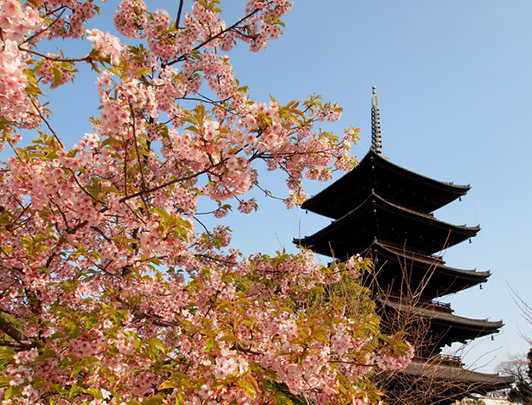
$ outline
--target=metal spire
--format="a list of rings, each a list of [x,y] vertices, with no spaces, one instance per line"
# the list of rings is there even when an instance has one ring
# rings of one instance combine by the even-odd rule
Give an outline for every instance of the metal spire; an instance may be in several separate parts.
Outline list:
[[[382,142],[381,137],[380,118],[378,105],[377,101],[376,88],[377,87],[373,86],[372,107],[371,113],[372,123],[372,141],[371,150],[378,154],[382,154]]]

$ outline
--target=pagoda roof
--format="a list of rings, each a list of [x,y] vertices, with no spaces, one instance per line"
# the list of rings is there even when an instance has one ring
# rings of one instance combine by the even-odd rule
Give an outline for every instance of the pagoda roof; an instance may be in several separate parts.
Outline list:
[[[351,171],[314,196],[308,199],[302,204],[302,208],[328,217],[337,219],[347,214],[354,207],[358,205],[373,191],[389,200],[406,207],[427,213],[432,212],[465,194],[470,189],[470,185],[458,185],[448,182],[442,182],[413,172],[394,164],[380,154],[370,150],[358,165]]]
[[[375,240],[371,247],[373,257],[375,261],[375,270],[368,275],[375,278],[379,286],[394,290],[400,290],[407,287],[410,292],[433,298],[457,292],[487,281],[490,271],[465,270],[447,266],[441,258],[416,254],[401,248],[394,247]]]
[[[392,309],[401,312],[408,312],[422,317],[430,321],[430,328],[432,333],[439,337],[438,347],[442,347],[457,342],[465,343],[469,340],[482,336],[497,333],[503,325],[503,321],[490,321],[487,319],[475,319],[454,315],[449,307],[441,307],[437,305],[417,305],[413,306],[385,299],[378,299],[385,306],[386,310]]]
[[[390,245],[403,245],[407,250],[429,255],[459,243],[476,235],[480,228],[479,226],[471,227],[452,225],[436,219],[431,215],[422,213],[402,207],[387,200],[372,192],[370,196],[356,208],[313,235],[294,241],[295,243],[312,250],[317,253],[337,258],[342,260],[357,253],[364,251],[376,238]]]
[[[451,404],[472,394],[482,394],[510,387],[513,381],[512,377],[486,373],[470,370],[455,364],[449,364],[444,361],[424,361],[420,359],[413,359],[405,369],[394,372],[395,377],[390,386],[386,387],[389,396],[395,399],[401,399],[403,403]]]
[[[403,371],[404,373],[414,375],[422,375],[434,377],[439,379],[443,379],[476,383],[489,384],[498,388],[490,387],[489,391],[507,387],[513,382],[513,378],[510,376],[502,376],[498,374],[483,373],[467,369],[463,367],[459,367],[442,363],[434,362],[426,362],[419,360],[413,360]]]

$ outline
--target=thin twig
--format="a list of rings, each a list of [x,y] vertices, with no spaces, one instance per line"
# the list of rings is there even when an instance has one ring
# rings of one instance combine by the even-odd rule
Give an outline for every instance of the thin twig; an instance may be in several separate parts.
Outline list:
[[[247,15],[242,18],[231,26],[221,31],[217,34],[209,38],[195,47],[191,52],[198,50],[228,32],[234,29],[241,23],[258,12],[260,9],[255,9]],[[179,57],[175,60],[169,62],[165,65],[172,65],[178,62],[180,62],[186,59],[186,54]]]
[[[53,135],[54,137],[59,143],[64,150],[64,146],[61,140],[51,126],[51,125],[47,119],[44,116],[38,107],[33,99],[31,99],[31,101],[38,114],[42,121],[44,121],[46,125]]]
[[[141,176],[142,186],[142,190],[146,192],[147,185],[144,174],[143,168],[143,164],[142,164],[138,147],[138,143],[136,133],[135,117],[133,107],[131,103],[129,104],[132,121],[133,139],[139,167],[139,171]],[[145,199],[141,197],[143,203],[149,215],[149,208]]]
[[[175,24],[175,28],[178,29],[179,29],[180,20],[182,13],[184,2],[184,0],[180,0],[177,16]]]
[[[183,177],[174,179],[160,185],[144,191],[140,191],[130,195],[127,195],[119,200],[120,204],[130,199],[154,192],[172,185],[178,182],[192,179],[208,172],[213,168],[211,167],[207,168],[209,169],[205,169],[197,173],[192,174],[188,176]]]
[[[19,50],[25,52],[38,56],[39,56],[47,60],[55,62],[78,62],[89,61],[93,58],[89,55],[87,55],[81,58],[69,58],[51,57],[49,56],[36,51],[19,46]]]

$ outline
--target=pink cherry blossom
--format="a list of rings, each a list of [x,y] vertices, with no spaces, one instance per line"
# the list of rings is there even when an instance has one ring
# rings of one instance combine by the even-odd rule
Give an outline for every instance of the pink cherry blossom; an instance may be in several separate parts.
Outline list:
[[[98,9],[106,13],[112,5],[97,5],[91,0],[43,0],[32,2],[0,0],[0,119],[3,126],[0,138],[7,150],[23,139],[28,146],[17,147],[3,164],[0,192],[1,243],[0,276],[0,340],[7,364],[0,370],[2,403],[112,404],[152,402],[194,404],[273,404],[279,383],[306,402],[320,404],[369,403],[375,390],[366,379],[374,369],[403,369],[414,355],[412,349],[397,337],[374,337],[374,314],[350,314],[342,297],[322,295],[335,290],[342,281],[355,279],[371,264],[357,257],[329,267],[318,264],[310,252],[257,254],[246,257],[233,246],[231,228],[221,221],[229,212],[250,214],[261,202],[250,194],[261,187],[263,169],[280,172],[286,180],[285,204],[292,208],[307,199],[302,179],[330,180],[333,168],[349,170],[356,160],[349,153],[358,131],[350,127],[342,138],[319,130],[318,122],[338,119],[342,109],[317,97],[288,103],[253,101],[234,75],[228,52],[242,41],[258,52],[282,33],[282,19],[293,4],[284,0],[248,0],[241,20],[225,23],[220,2],[195,0],[189,12],[150,11],[142,0],[121,0],[113,14],[118,37],[89,26]],[[99,106],[90,119],[93,128],[88,134],[62,133],[47,118],[56,106],[52,95],[61,84],[77,89],[76,73],[87,67],[100,73],[95,85]],[[52,54],[42,50],[67,38],[77,42],[79,55]],[[78,139],[73,147],[66,137]]]

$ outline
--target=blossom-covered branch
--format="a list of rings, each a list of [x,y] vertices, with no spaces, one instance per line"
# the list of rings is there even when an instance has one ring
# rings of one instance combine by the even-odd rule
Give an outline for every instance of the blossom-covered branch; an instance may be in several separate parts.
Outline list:
[[[273,98],[268,102],[254,101],[234,75],[228,53],[240,42],[258,52],[282,33],[283,18],[293,5],[285,0],[248,0],[242,10],[243,17],[231,25],[223,21],[223,6],[218,0],[195,0],[188,14],[179,0],[173,22],[167,10],[150,11],[142,0],[121,0],[114,12],[114,28],[119,36],[91,26],[95,14],[108,13],[112,5],[97,6],[93,0],[0,0],[0,142],[13,150],[0,169],[0,394],[4,404],[24,403],[41,404],[277,404],[295,397],[314,404],[344,404],[379,403],[380,393],[367,379],[376,368],[391,369],[405,366],[413,354],[409,345],[399,338],[381,336],[374,313],[350,309],[348,299],[335,292],[344,279],[354,280],[370,265],[358,258],[330,267],[317,264],[310,253],[243,256],[231,242],[230,227],[198,220],[198,204],[208,205],[213,217],[222,218],[235,203],[242,216],[251,212],[261,203],[248,195],[254,189],[263,189],[259,162],[286,175],[285,204],[291,207],[304,201],[303,178],[329,180],[333,169],[350,170],[356,162],[349,152],[358,132],[350,127],[342,137],[318,129],[321,122],[339,120],[341,108],[316,96],[282,105]],[[99,105],[89,133],[77,135],[77,143],[71,148],[59,126],[52,127],[50,115],[56,108],[55,89],[70,85],[77,92],[76,74],[83,69],[92,69],[98,77],[95,83]],[[51,54],[44,50],[66,38],[76,41],[76,55]],[[370,302],[356,281],[350,292]]]

